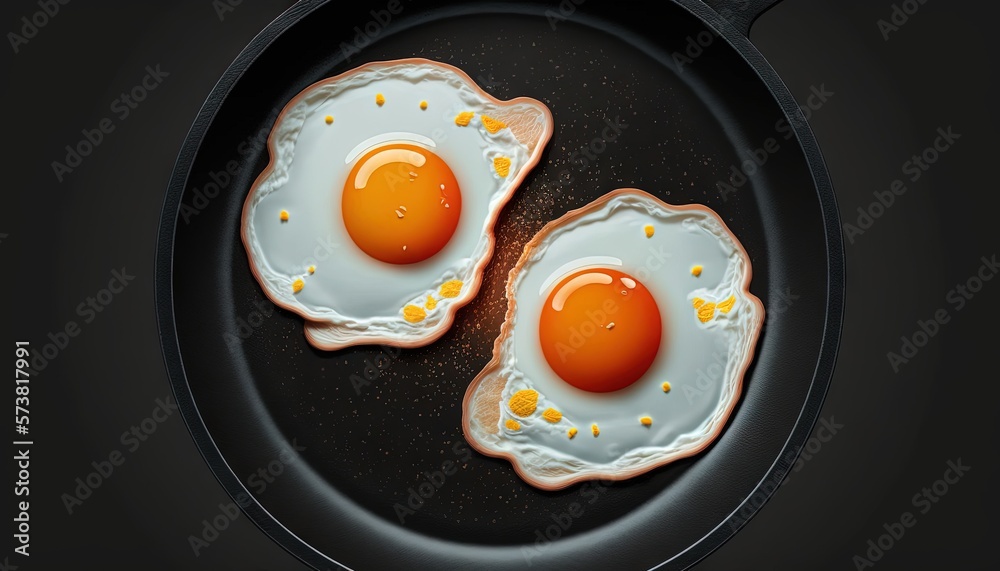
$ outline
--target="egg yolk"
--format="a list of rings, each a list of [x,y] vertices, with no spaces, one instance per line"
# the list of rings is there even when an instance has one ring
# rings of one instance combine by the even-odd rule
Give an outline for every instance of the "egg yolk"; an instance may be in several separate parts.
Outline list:
[[[412,144],[390,143],[369,151],[358,160],[349,174],[343,190],[342,201],[343,218],[347,231],[356,245],[373,258],[389,263],[404,264],[420,262],[438,253],[448,242],[456,230],[461,210],[461,193],[456,179],[450,167],[432,151]]]
[[[539,337],[544,356],[552,369],[567,383],[580,389],[593,392],[610,392],[627,387],[642,377],[654,360],[660,346],[662,331],[661,316],[655,300],[646,287],[634,278],[618,270],[601,268],[581,270],[570,274],[557,283],[545,302],[540,316]]]

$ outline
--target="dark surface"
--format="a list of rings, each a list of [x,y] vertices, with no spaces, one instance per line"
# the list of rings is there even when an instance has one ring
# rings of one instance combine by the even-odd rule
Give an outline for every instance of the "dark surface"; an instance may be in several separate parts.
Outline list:
[[[677,40],[654,52],[652,31],[614,30],[607,22],[577,14],[553,31],[541,8],[523,8],[526,14],[483,12],[483,7],[400,20],[401,30],[391,28],[358,59],[347,63],[323,33],[338,9],[330,4],[312,11],[277,37],[228,90],[219,108],[205,110],[212,126],[192,133],[190,173],[187,148],[183,153],[171,191],[185,193],[165,206],[157,294],[168,354],[183,412],[230,493],[250,492],[231,477],[266,465],[294,438],[303,456],[257,499],[269,515],[254,509],[250,515],[295,554],[320,567],[313,549],[350,568],[406,565],[414,567],[573,568],[583,563],[647,568],[687,553],[670,566],[682,567],[707,554],[740,525],[726,522],[781,457],[784,472],[814,423],[829,374],[828,364],[811,386],[827,324],[827,291],[840,298],[841,280],[827,277],[827,261],[841,267],[839,242],[828,255],[823,211],[802,152],[793,147],[767,161],[750,184],[723,196],[714,186],[744,159],[735,150],[777,135],[775,124],[784,117],[764,84],[732,50],[717,49],[678,69],[669,56],[707,28],[678,7],[655,33]],[[272,310],[250,273],[239,233],[239,217],[247,188],[268,162],[266,148],[248,154],[228,189],[195,217],[198,193],[247,137],[270,126],[276,109],[306,86],[365,62],[419,56],[457,65],[475,78],[511,78],[493,93],[503,99],[524,95],[540,98],[552,109],[556,127],[550,146],[497,223],[498,257],[485,273],[483,293],[459,313],[449,333],[431,346],[397,353],[373,346],[327,353],[308,347],[296,317]],[[705,454],[591,494],[594,485],[574,486],[558,492],[541,492],[520,481],[506,462],[471,453],[461,434],[461,402],[469,382],[488,361],[506,309],[505,276],[530,237],[547,221],[621,186],[637,186],[675,203],[701,202],[715,208],[740,238],[755,267],[753,290],[773,310],[746,380],[745,399],[723,437]],[[449,460],[460,465],[414,513],[400,515],[410,493]],[[586,176],[570,149],[585,148],[607,121],[621,126],[622,133],[591,159]],[[536,538],[576,501],[586,506],[586,517],[573,518],[558,543],[537,549]],[[371,386],[356,386],[351,380],[381,358],[388,364]],[[778,296],[785,287],[802,294],[801,312],[782,312]],[[837,341],[840,300],[833,302],[832,344]],[[602,547],[620,535],[630,538],[615,552]],[[797,421],[799,441],[784,449]],[[181,357],[172,363],[174,327]],[[722,523],[729,532],[703,539]],[[483,29],[495,35],[496,42],[483,43]],[[332,54],[328,57],[296,58],[296,54]],[[609,20],[621,19],[613,10],[601,14]]]
[[[891,14],[891,4],[786,1],[758,21],[751,36],[803,103],[821,82],[837,94],[811,120],[832,171],[845,221],[902,173],[899,165],[934,141],[936,128],[953,125],[964,137],[869,230],[848,247],[850,303],[838,372],[822,417],[845,426],[799,467],[757,518],[698,569],[844,568],[906,510],[917,514],[917,523],[876,565],[880,570],[925,567],[988,568],[998,504],[988,485],[996,480],[994,370],[982,340],[995,338],[987,327],[996,313],[993,281],[959,312],[945,298],[951,288],[976,273],[980,256],[995,253],[992,132],[998,121],[987,85],[994,81],[987,16],[978,2],[928,3],[885,43],[874,22]],[[248,40],[282,9],[281,3],[243,4],[220,23],[209,2],[143,13],[128,4],[94,6],[71,3],[6,65],[13,73],[8,129],[24,142],[10,147],[17,179],[2,217],[0,252],[6,266],[33,279],[4,282],[9,299],[32,301],[7,305],[8,336],[40,344],[72,318],[84,329],[34,381],[33,559],[10,558],[23,569],[87,565],[115,569],[235,568],[290,569],[298,565],[241,516],[195,557],[187,541],[228,501],[174,414],[70,516],[59,499],[113,450],[126,450],[119,435],[144,418],[169,391],[159,354],[152,303],[152,253],[162,193],[185,132],[212,85]],[[142,78],[144,65],[159,63],[172,74],[64,183],[57,183],[48,164],[109,112],[107,104]],[[933,341],[895,375],[885,353],[899,350],[900,338],[942,307],[953,316]],[[76,305],[105,286],[112,270],[125,266],[137,279],[89,324],[75,312]],[[924,515],[911,504],[911,496],[943,475],[946,461],[960,458],[973,469]],[[4,7],[9,29],[37,8],[25,2]]]

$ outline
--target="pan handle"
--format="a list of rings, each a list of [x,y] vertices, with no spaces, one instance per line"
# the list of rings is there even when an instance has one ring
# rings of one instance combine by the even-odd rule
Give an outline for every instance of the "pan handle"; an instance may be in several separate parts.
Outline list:
[[[752,24],[757,18],[781,0],[701,0],[720,15],[745,36],[749,38],[749,31]]]

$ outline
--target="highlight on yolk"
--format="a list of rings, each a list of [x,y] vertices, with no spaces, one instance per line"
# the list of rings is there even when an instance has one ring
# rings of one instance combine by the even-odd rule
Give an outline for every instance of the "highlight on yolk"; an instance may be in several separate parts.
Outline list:
[[[547,298],[540,315],[539,338],[544,356],[555,373],[571,386],[591,392],[610,392],[627,387],[642,377],[654,361],[661,343],[662,327],[660,312],[650,292],[636,279],[618,270],[605,268],[590,268],[571,273],[559,281]]]
[[[438,253],[449,241],[457,228],[461,207],[461,193],[456,179],[450,167],[431,150],[408,143],[390,143],[369,151],[357,160],[346,181],[342,197],[342,210],[345,226],[355,244],[373,258],[389,263],[404,264],[420,262]]]

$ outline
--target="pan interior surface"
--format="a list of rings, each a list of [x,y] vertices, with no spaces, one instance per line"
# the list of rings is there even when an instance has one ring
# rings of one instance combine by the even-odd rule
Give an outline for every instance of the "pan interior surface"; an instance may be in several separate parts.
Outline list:
[[[623,14],[610,7],[579,6],[571,14],[547,4],[512,9],[419,11],[417,6],[394,4],[400,12],[360,10],[328,3],[309,13],[278,37],[244,70],[212,119],[191,165],[174,232],[171,284],[177,339],[186,382],[175,381],[176,390],[189,391],[198,409],[192,431],[206,455],[219,453],[212,469],[232,472],[263,509],[254,520],[273,536],[280,532],[303,543],[284,547],[316,566],[328,558],[351,568],[479,566],[486,569],[544,565],[553,569],[578,566],[650,568],[694,546],[741,505],[779,457],[806,401],[824,334],[828,277],[824,217],[806,159],[772,93],[736,51],[685,10],[671,4],[664,19]],[[752,290],[768,311],[755,360],[744,378],[743,396],[721,437],[703,453],[623,482],[590,482],[549,493],[523,483],[508,462],[474,453],[462,435],[461,404],[468,384],[489,360],[506,311],[505,282],[525,243],[546,223],[619,187],[638,187],[672,204],[702,203],[717,211],[745,248],[753,263]],[[451,329],[437,342],[419,349],[365,346],[326,353],[312,348],[304,338],[301,318],[271,305],[252,276],[239,235],[240,214],[249,186],[269,162],[264,140],[284,104],[309,84],[367,62],[418,56],[456,65],[499,100],[528,95],[547,104],[555,119],[555,132],[538,166],[529,174],[496,223],[496,248],[478,296],[458,313]],[[691,51],[689,39],[713,37],[707,47]],[[309,246],[319,260],[327,250],[319,239]],[[339,22],[360,22],[356,31]]]

